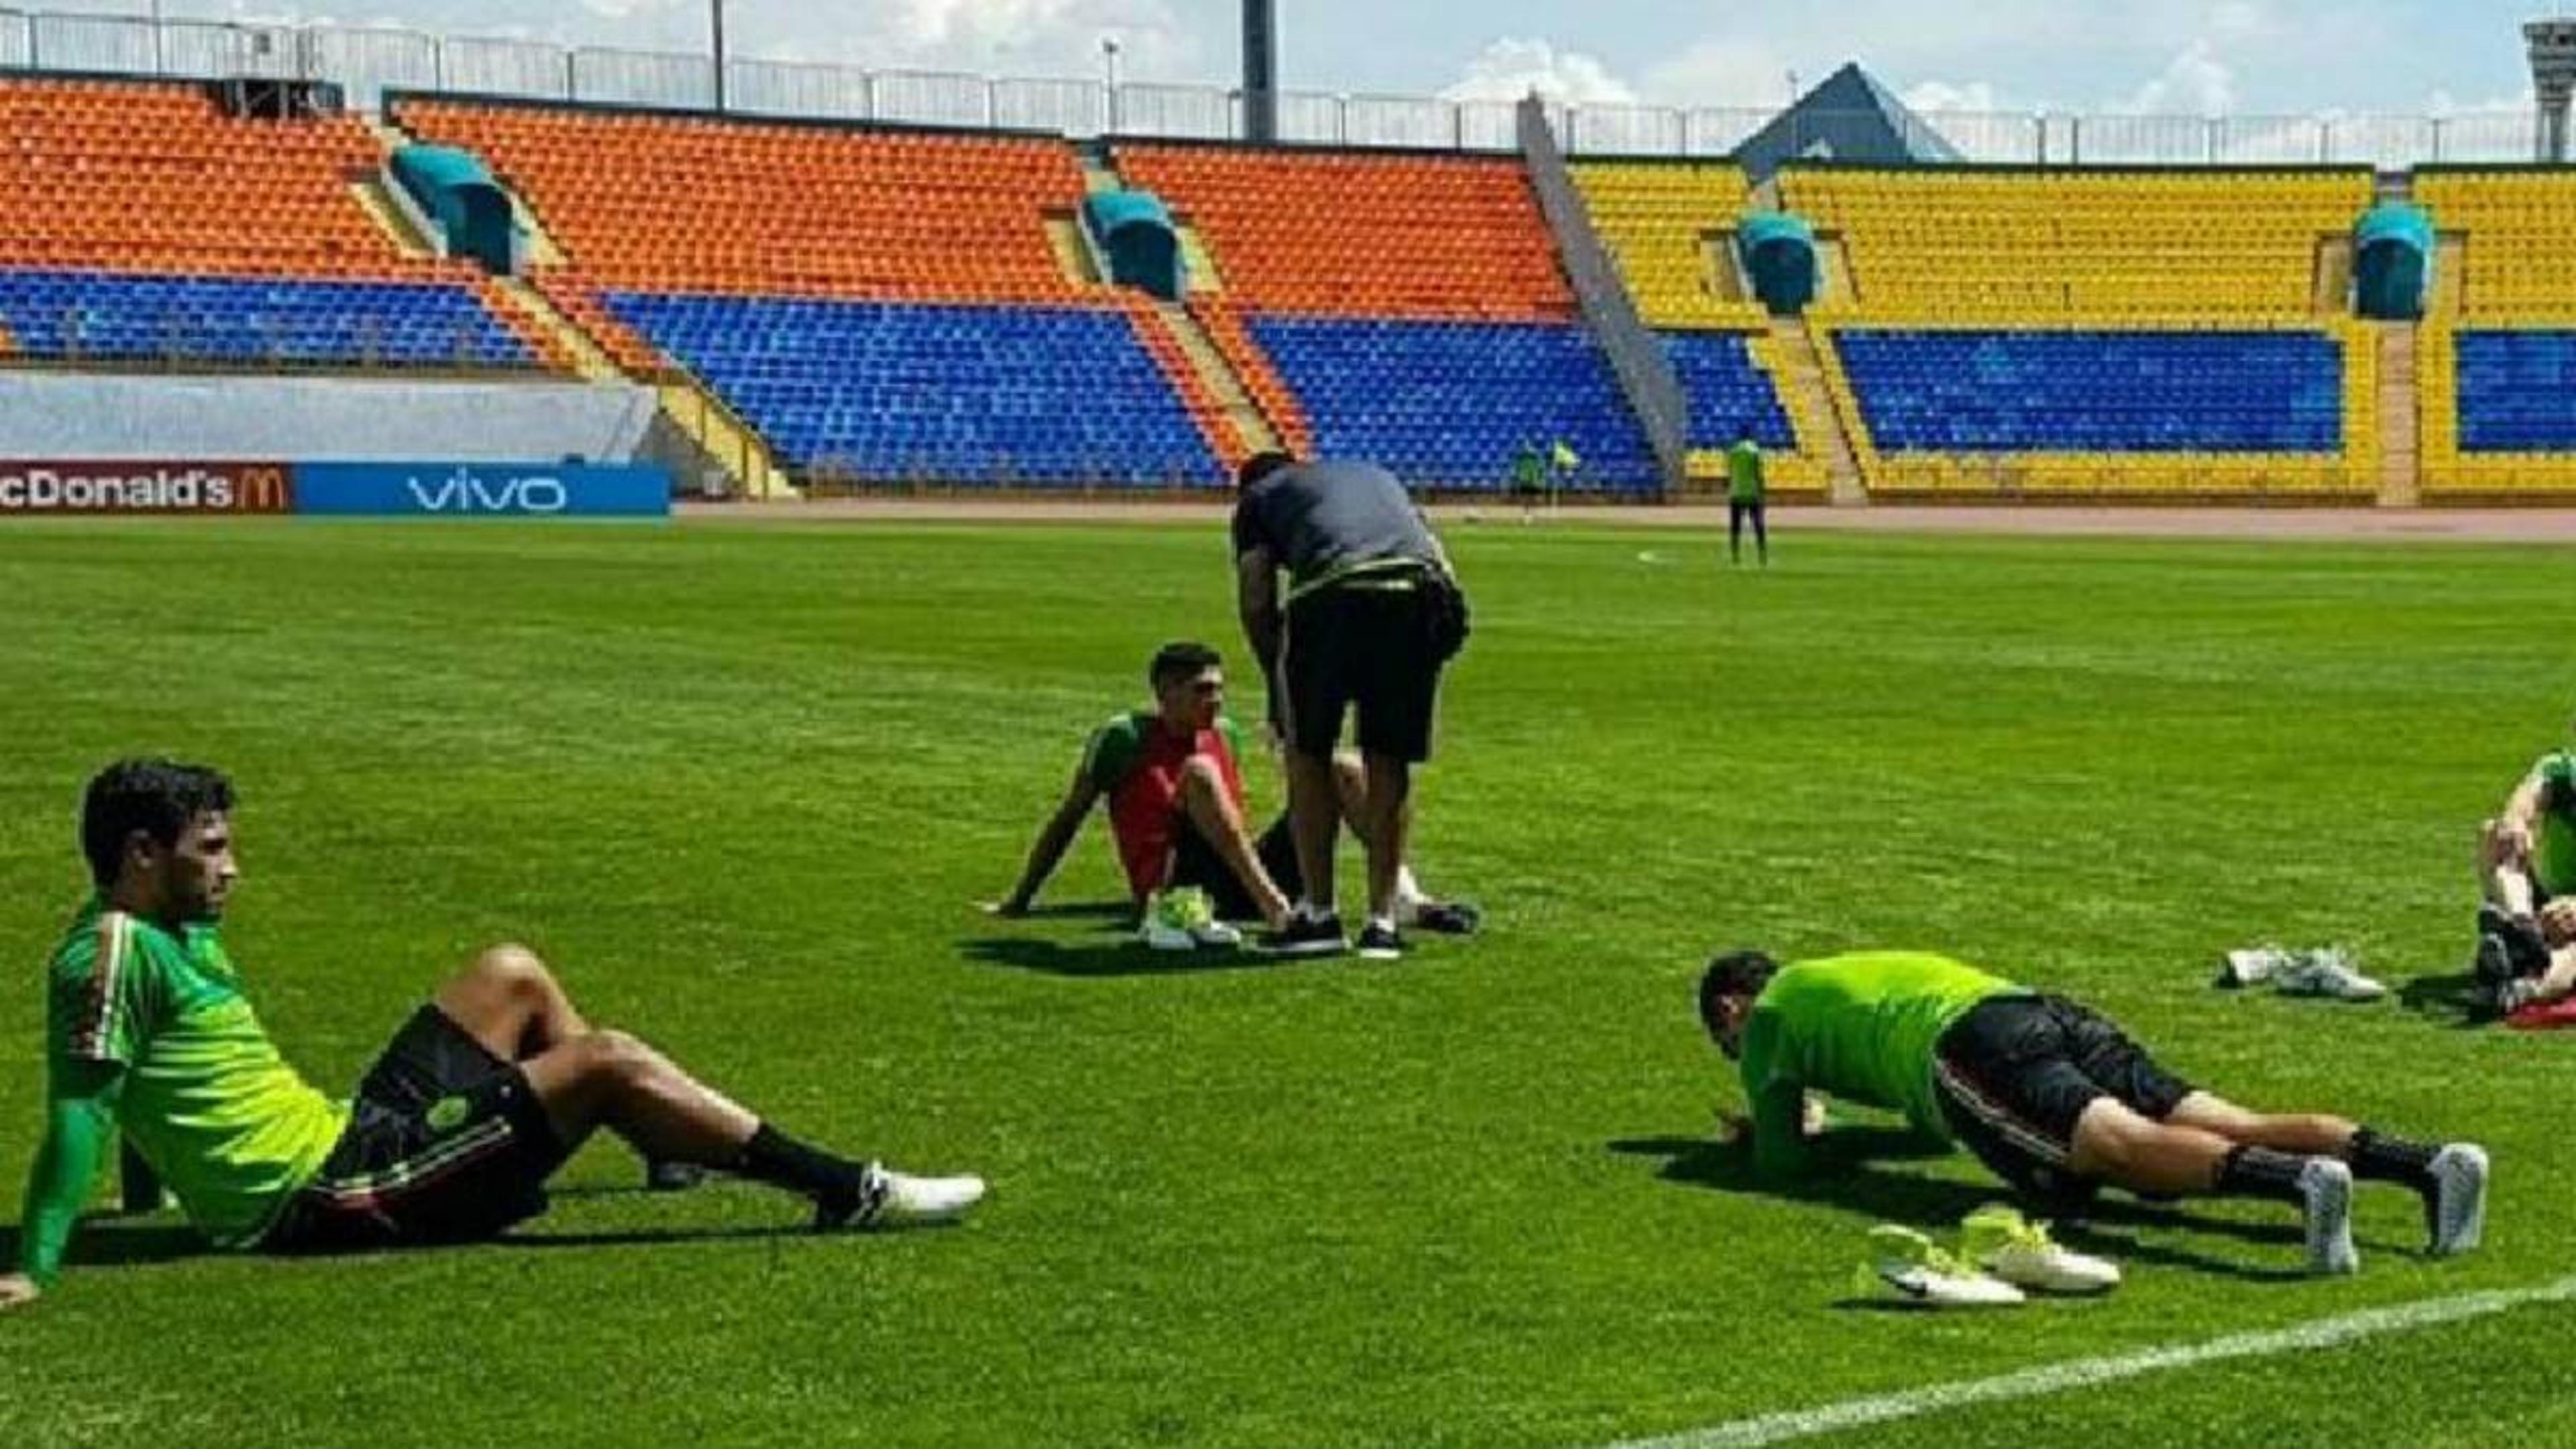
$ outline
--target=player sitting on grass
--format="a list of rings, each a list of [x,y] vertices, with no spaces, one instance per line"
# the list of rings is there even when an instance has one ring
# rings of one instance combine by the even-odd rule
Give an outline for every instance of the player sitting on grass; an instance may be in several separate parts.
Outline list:
[[[2542,757],[2514,790],[2500,815],[2482,827],[2479,858],[2480,883],[2484,899],[2479,911],[2474,972],[2494,1011],[2507,1015],[2576,996],[2576,751],[2561,750]]]
[[[1242,729],[1224,711],[1225,680],[1219,653],[1201,643],[1179,642],[1161,648],[1147,667],[1155,708],[1119,714],[1091,736],[1062,803],[1038,834],[1017,887],[992,908],[1000,916],[1025,916],[1097,803],[1106,798],[1113,839],[1148,939],[1176,949],[1193,944],[1231,945],[1241,939],[1225,921],[1258,921],[1275,931],[1285,926],[1302,878],[1289,824],[1284,815],[1255,841],[1248,831],[1240,763],[1246,744]],[[1430,900],[1407,868],[1399,871],[1398,894],[1403,923],[1450,934],[1472,933],[1479,921],[1473,906]],[[1333,763],[1345,815],[1363,819],[1366,783],[1359,761],[1345,754]],[[1157,910],[1157,898],[1188,897],[1204,892],[1204,912]],[[1326,939],[1289,948],[1296,955],[1339,949]]]
[[[515,946],[489,949],[414,1015],[363,1079],[353,1103],[335,1103],[305,1083],[270,1044],[218,935],[221,912],[236,882],[230,782],[213,769],[153,760],[115,763],[89,783],[80,830],[98,894],[79,912],[48,968],[48,1113],[20,1224],[21,1272],[0,1277],[0,1310],[32,1301],[55,1277],[103,1156],[123,1133],[215,1246],[283,1253],[347,1251],[486,1240],[545,1210],[544,1183],[596,1129],[606,1128],[649,1157],[737,1173],[811,1199],[818,1228],[875,1227],[954,1219],[983,1195],[979,1178],[915,1179],[792,1140],[629,1035],[592,1028],[537,957]]]
[[[1732,1135],[1749,1141],[1761,1177],[1782,1181],[1811,1166],[1810,1091],[1904,1113],[1916,1131],[1963,1144],[2038,1211],[2079,1210],[2102,1184],[2157,1198],[2200,1195],[2270,1198],[2302,1210],[2311,1271],[2349,1274],[2359,1266],[2349,1227],[2355,1177],[2410,1186],[2423,1198],[2432,1253],[2449,1256],[2476,1247],[2482,1231],[2489,1162],[2477,1145],[2409,1143],[2328,1115],[2261,1115],[2197,1090],[2167,1072],[2106,1018],[2069,1000],[2029,991],[1947,957],[1915,952],[1864,952],[1784,965],[1749,950],[1716,958],[1701,980],[1698,1010],[1707,1033],[1740,1069],[1750,1116],[1729,1118]]]

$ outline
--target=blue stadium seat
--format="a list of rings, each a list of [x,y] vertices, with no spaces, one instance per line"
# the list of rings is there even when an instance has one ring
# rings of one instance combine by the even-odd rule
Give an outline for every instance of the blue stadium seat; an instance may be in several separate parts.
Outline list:
[[[611,293],[604,299],[612,312],[712,386],[794,469],[831,468],[864,479],[1046,484],[1090,482],[1219,486],[1222,470],[1168,378],[1143,347],[1127,314],[1111,310],[1014,306],[930,305],[764,297]]]
[[[1742,333],[1665,332],[1660,335],[1690,409],[1685,443],[1692,449],[1722,449],[1733,445],[1747,428],[1762,448],[1784,452],[1796,450],[1795,436],[1771,379],[1754,364]]]
[[[2459,448],[2464,452],[2553,453],[2576,452],[2576,331],[2556,330],[2460,332],[2456,338]]]
[[[1855,328],[1838,331],[1834,339],[1871,436],[1882,452],[2195,452],[2331,453],[2341,447],[2342,359],[2335,341],[2324,333],[2291,331],[1893,331]]]
[[[1575,487],[1628,491],[1653,489],[1659,480],[1648,442],[1603,358],[1579,328],[1566,324],[1422,321],[1257,314],[1247,319],[1250,330],[1304,408],[1318,454],[1376,460],[1412,483],[1499,490],[1508,484],[1514,456],[1525,443],[1567,442],[1584,460],[1571,481]]]
[[[528,347],[465,286],[448,284],[51,271],[0,271],[0,327],[6,327],[17,354],[44,359],[177,361],[253,365],[534,367],[538,363]]]

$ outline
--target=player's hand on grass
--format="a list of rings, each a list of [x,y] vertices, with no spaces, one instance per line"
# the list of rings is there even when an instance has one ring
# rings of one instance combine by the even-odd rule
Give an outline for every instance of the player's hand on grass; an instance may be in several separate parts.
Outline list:
[[[1012,896],[980,903],[979,909],[985,914],[1003,919],[1024,919],[1031,913],[1031,902],[1023,897]]]
[[[31,1304],[41,1295],[41,1291],[32,1279],[22,1274],[0,1275],[0,1312]]]

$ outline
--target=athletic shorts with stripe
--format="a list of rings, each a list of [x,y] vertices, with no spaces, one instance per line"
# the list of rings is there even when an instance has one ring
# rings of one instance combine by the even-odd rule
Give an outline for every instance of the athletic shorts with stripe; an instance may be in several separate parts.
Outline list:
[[[408,1021],[360,1083],[350,1124],[314,1180],[295,1193],[261,1246],[279,1253],[343,1252],[487,1240],[546,1210],[544,1184],[567,1157],[522,1068],[496,1056],[434,1006],[424,1006]]]
[[[2107,1017],[2059,996],[2015,994],[1982,1001],[1945,1031],[1934,1048],[1934,1089],[1953,1137],[2030,1202],[2052,1210],[2080,1204],[2098,1188],[2068,1171],[2076,1125],[2091,1103],[2108,1096],[2154,1122],[2168,1118],[2194,1089],[2162,1067]]]

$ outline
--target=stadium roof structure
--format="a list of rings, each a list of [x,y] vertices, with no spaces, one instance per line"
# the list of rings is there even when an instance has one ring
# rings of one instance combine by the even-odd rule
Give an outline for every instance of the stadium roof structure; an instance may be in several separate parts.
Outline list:
[[[1855,61],[1835,71],[1741,144],[1734,156],[1757,185],[1791,160],[1830,159],[1881,164],[1956,163],[1965,159],[1962,153]]]

